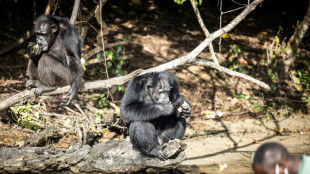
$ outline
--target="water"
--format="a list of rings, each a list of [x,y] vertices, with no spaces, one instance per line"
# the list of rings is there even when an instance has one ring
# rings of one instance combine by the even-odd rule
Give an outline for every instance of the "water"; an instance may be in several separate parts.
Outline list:
[[[190,173],[201,174],[219,174],[217,173],[226,174],[230,174],[234,173],[243,174],[252,174],[253,172],[251,167],[252,163],[250,158],[248,159],[242,159],[233,161],[223,162],[222,165],[226,164],[228,166],[221,171],[220,170],[220,165],[218,164],[198,165],[190,165],[192,166],[186,165],[181,165],[177,168],[186,174]]]
[[[241,159],[232,161],[224,162],[221,164],[227,164],[227,167],[222,170],[220,169],[220,165],[218,164],[195,165],[181,165],[177,168],[181,171],[187,174],[192,174],[190,173],[197,174],[245,174],[253,174],[252,167],[252,160],[249,158],[243,158]],[[302,153],[291,153],[295,156],[299,156],[300,158],[303,154],[310,155],[309,151]]]

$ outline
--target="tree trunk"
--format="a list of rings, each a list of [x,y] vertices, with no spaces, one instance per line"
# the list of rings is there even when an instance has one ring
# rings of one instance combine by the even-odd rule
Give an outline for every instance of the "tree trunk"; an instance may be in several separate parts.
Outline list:
[[[163,161],[159,160],[158,158],[145,156],[138,151],[134,150],[130,142],[122,140],[119,141],[111,140],[106,142],[97,144],[92,147],[86,145],[78,150],[70,149],[63,151],[55,148],[51,146],[47,147],[35,147],[13,148],[0,148],[0,173],[60,173],[58,172],[67,173],[127,173],[144,170],[151,168],[157,172],[159,172],[174,168],[184,160],[186,156],[184,151],[180,152],[176,157]],[[181,141],[174,141],[175,144]]]
[[[293,62],[293,56],[299,46],[309,27],[310,23],[310,0],[308,2],[308,8],[306,13],[303,19],[298,25],[298,22],[294,32],[294,33],[290,38],[287,44],[286,50],[287,49],[284,59],[284,74],[287,78],[288,76],[289,70]]]

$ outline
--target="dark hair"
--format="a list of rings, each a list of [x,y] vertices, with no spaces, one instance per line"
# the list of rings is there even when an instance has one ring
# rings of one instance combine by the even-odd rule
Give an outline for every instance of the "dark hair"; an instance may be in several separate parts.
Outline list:
[[[252,165],[252,169],[254,170],[254,166],[257,165],[262,165],[265,159],[265,157],[266,151],[270,150],[271,151],[276,154],[276,153],[280,153],[282,157],[282,158],[286,159],[290,158],[290,155],[286,148],[280,144],[275,142],[269,142],[271,143],[266,143],[260,146],[257,150],[254,156]]]

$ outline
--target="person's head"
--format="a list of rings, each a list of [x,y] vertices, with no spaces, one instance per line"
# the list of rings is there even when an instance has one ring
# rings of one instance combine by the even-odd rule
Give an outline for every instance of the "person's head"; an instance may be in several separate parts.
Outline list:
[[[299,166],[300,164],[300,160],[296,158],[289,153],[285,147],[277,143],[268,143],[261,145],[257,150],[254,157],[252,167],[255,173],[256,174],[287,174],[298,173]]]

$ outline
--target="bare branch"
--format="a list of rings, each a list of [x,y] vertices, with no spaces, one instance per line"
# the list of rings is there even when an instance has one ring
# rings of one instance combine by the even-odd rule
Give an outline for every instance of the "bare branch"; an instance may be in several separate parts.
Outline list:
[[[101,8],[102,10],[103,5],[108,1],[106,0],[100,0],[100,2],[99,2],[95,11],[95,16],[97,21],[101,26],[103,30],[103,35],[107,35],[109,32],[108,26],[106,24],[102,19]]]
[[[206,37],[207,37],[211,34],[210,33],[207,29],[202,19],[199,11],[196,5],[195,6],[194,0],[190,0],[191,4],[196,15],[198,21]],[[213,46],[211,41],[211,43],[209,45],[209,49],[212,56],[213,61],[217,64],[219,64],[219,63],[214,52]]]
[[[70,24],[74,24],[75,21],[77,17],[78,11],[80,4],[80,0],[75,0],[73,9],[72,14],[70,20]]]
[[[195,62],[196,65],[198,65],[210,67],[218,70],[222,72],[224,72],[230,75],[243,78],[252,82],[268,90],[270,90],[270,86],[265,83],[258,80],[250,76],[234,71],[229,70],[229,69],[218,65],[210,61],[200,59],[196,59]]]
[[[46,6],[44,14],[48,15],[49,14],[50,14],[52,8],[55,3],[55,0],[49,0],[47,5]]]

